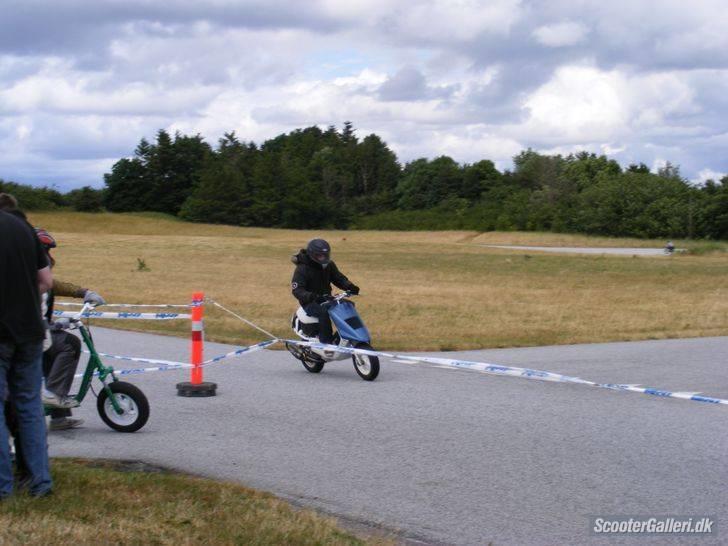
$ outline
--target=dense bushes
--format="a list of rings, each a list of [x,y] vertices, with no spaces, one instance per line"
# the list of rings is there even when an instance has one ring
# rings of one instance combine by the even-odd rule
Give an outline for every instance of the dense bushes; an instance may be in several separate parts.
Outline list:
[[[541,154],[529,149],[513,157],[513,169],[501,173],[489,159],[463,165],[446,156],[416,159],[401,167],[396,156],[377,135],[371,134],[360,140],[348,121],[342,129],[310,127],[282,134],[259,145],[239,140],[234,133],[226,134],[213,149],[200,135],[188,136],[158,131],[154,144],[142,139],[131,158],[120,159],[105,177],[105,191],[83,188],[64,195],[47,187],[37,189],[0,182],[0,189],[16,194],[27,209],[72,206],[78,210],[95,211],[103,206],[110,211],[155,211],[174,215],[189,221],[252,226],[303,228],[429,229],[528,230],[583,233],[612,236],[728,238],[728,177],[696,187],[681,177],[678,167],[668,164],[655,174],[642,164],[623,168],[609,157],[583,152],[566,156]]]

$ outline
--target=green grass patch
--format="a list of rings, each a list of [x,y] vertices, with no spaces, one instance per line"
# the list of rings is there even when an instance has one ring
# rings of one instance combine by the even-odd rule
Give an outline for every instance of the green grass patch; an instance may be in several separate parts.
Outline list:
[[[320,516],[309,510],[298,509],[272,496],[237,485],[155,469],[139,471],[140,465],[72,459],[53,459],[54,495],[37,500],[24,494],[13,496],[0,504],[0,544],[7,545],[170,545],[195,544],[235,545],[344,545],[393,544],[390,540],[379,538],[361,539],[339,528],[333,519]]]
[[[687,244],[687,254],[697,256],[701,256],[709,254],[716,254],[728,252],[728,243],[725,242],[716,241],[712,242],[698,242]]]

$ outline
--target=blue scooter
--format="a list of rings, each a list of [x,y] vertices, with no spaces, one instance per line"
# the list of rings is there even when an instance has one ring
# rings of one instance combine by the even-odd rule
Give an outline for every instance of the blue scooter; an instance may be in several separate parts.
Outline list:
[[[343,348],[354,348],[372,351],[370,334],[360,317],[353,303],[348,299],[355,294],[348,292],[343,292],[334,296],[327,303],[323,304],[327,309],[336,331],[333,344]],[[325,363],[348,358],[349,353],[286,342],[286,347],[293,356],[302,362],[307,371],[313,373],[318,373],[322,371]],[[318,335],[318,318],[307,315],[303,308],[299,307],[292,319],[292,328],[298,337],[305,341],[315,343],[319,342]],[[363,380],[372,381],[378,376],[380,368],[378,356],[355,353],[351,355],[356,372]]]

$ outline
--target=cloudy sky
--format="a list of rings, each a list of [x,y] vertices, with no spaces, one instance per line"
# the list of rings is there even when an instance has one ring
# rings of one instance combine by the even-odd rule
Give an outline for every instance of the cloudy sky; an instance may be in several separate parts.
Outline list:
[[[448,154],[461,163],[490,158],[502,169],[511,167],[511,156],[528,147],[552,154],[586,150],[607,154],[624,164],[641,161],[654,168],[669,160],[680,165],[684,175],[696,181],[728,173],[728,13],[724,0],[548,0],[225,0],[44,0],[0,0],[0,178],[39,185],[53,183],[63,190],[84,185],[102,186],[102,177],[118,158],[130,155],[142,136],[152,140],[158,128],[201,134],[213,145],[224,132],[235,130],[242,140],[262,141],[299,127],[338,125],[350,119],[361,136],[374,132],[384,138],[402,161]]]

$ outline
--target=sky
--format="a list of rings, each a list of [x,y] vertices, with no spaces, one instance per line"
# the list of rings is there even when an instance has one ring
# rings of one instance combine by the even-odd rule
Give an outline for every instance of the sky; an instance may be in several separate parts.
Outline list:
[[[142,137],[152,140],[159,129],[201,135],[213,146],[225,132],[235,131],[239,139],[259,143],[285,132],[314,125],[341,127],[350,120],[361,138],[374,132],[385,140],[402,162],[447,155],[461,163],[492,159],[501,170],[512,168],[512,157],[528,146],[543,153],[569,153],[583,150],[605,154],[625,165],[642,162],[656,170],[667,161],[680,165],[682,174],[696,183],[728,174],[728,14],[724,0],[548,0],[306,0],[165,0],[0,0],[0,178],[22,183],[57,186],[62,191],[86,185],[100,187],[115,161],[130,156]]]

